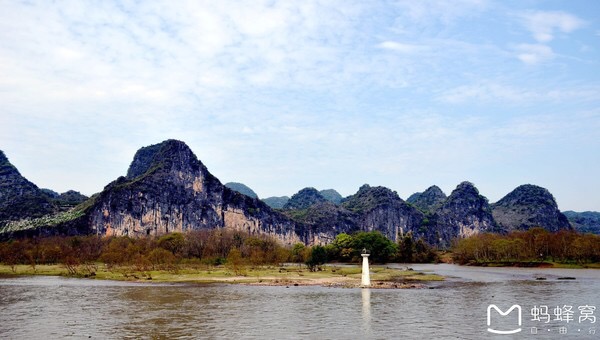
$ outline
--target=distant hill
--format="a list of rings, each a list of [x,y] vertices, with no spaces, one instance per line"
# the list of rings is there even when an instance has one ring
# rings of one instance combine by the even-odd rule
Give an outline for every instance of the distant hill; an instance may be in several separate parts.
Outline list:
[[[600,235],[600,212],[596,212],[590,211],[582,212],[566,211],[562,213],[568,218],[568,219],[571,224],[576,231],[584,233],[592,233]]]
[[[297,210],[306,209],[309,207],[318,203],[326,202],[327,200],[321,195],[319,191],[312,187],[308,187],[301,190],[297,193],[293,195],[289,201],[284,205],[283,209],[292,209]]]
[[[234,182],[230,182],[225,184],[225,187],[229,187],[228,188],[245,195],[254,198],[258,198],[258,196],[252,189],[245,185],[241,183]]]
[[[419,209],[424,212],[429,212],[433,211],[439,207],[443,204],[447,197],[443,191],[437,186],[433,185],[423,192],[421,193],[416,193],[410,196],[407,200],[407,202],[415,206]]]
[[[327,189],[325,190],[318,191],[326,200],[335,204],[340,204],[343,198],[336,190],[332,189]]]
[[[270,197],[262,199],[262,201],[272,208],[275,209],[282,209],[290,199],[290,197],[286,196],[283,196],[279,197]]]

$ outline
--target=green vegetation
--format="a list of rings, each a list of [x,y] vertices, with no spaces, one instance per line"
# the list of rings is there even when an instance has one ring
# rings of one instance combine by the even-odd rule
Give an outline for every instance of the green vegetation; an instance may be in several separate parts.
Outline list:
[[[96,194],[75,207],[67,211],[43,216],[38,218],[29,219],[25,219],[17,221],[10,221],[0,228],[0,233],[6,233],[43,227],[54,227],[64,223],[75,221],[75,220],[84,216],[94,204],[98,195]]]
[[[307,247],[302,244],[297,244],[290,248],[283,247],[273,238],[264,235],[254,236],[243,232],[221,229],[192,231],[187,233],[172,233],[157,237],[140,238],[85,236],[11,240],[0,244],[0,274],[25,274],[64,275],[102,279],[166,281],[175,282],[241,282],[250,283],[273,282],[278,283],[293,282],[303,284],[338,284],[355,287],[360,281],[360,268],[324,264],[339,259],[336,254],[347,254],[346,261],[360,259],[360,249],[367,248],[371,250],[373,258],[381,260],[398,258],[397,252],[403,245],[396,245],[377,232],[362,232],[351,235],[341,234],[332,245]],[[373,266],[373,280],[392,282],[426,281],[440,278],[407,271]],[[296,263],[292,265],[283,265],[290,262]]]
[[[491,234],[487,233],[477,235],[457,241],[453,248],[454,260],[462,264],[533,265],[548,262],[583,265],[600,262],[600,236],[591,234],[582,234],[572,231],[562,230],[558,232],[552,233],[542,228],[534,228],[523,232],[512,232],[506,235]]]
[[[439,259],[436,251],[421,239],[414,240],[412,233],[408,233],[396,244],[389,240],[379,232],[375,231],[371,232],[358,232],[351,235],[343,233],[339,234],[332,243],[325,246],[327,251],[328,261],[347,262],[358,262],[361,258],[360,254],[363,249],[367,249],[370,253],[370,260],[375,263],[400,262],[409,263],[438,262]]]
[[[7,222],[0,232],[4,233],[37,228],[42,227],[51,227],[59,225],[59,224],[69,222],[83,216],[83,212],[79,210],[70,210],[70,211],[58,213],[53,215],[48,215],[33,219],[26,219],[24,220]]]
[[[370,211],[376,207],[388,204],[395,201],[400,201],[400,199],[396,193],[385,187],[371,187],[366,184],[361,186],[358,192],[354,195],[347,198],[342,204],[343,207],[355,213],[361,213]]]

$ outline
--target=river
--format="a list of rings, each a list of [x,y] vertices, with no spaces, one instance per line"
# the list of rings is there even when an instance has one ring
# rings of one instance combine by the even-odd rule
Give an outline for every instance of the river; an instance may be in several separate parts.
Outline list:
[[[139,338],[240,339],[453,339],[511,338],[554,339],[600,339],[600,310],[594,309],[600,306],[600,270],[493,268],[462,267],[454,265],[416,265],[409,265],[416,270],[436,272],[449,278],[445,281],[430,284],[426,289],[387,290],[383,289],[354,289],[315,287],[293,287],[135,283],[37,276],[0,279],[0,339],[56,339],[60,338],[89,339]],[[520,331],[512,335],[494,335],[487,328],[497,331]],[[507,313],[515,305],[519,306]]]

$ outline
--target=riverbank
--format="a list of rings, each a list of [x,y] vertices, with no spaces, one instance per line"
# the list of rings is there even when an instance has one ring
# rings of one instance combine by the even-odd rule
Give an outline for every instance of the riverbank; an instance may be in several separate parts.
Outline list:
[[[589,263],[585,264],[552,262],[542,261],[481,261],[479,262],[470,262],[464,265],[468,266],[487,267],[504,267],[527,268],[554,268],[577,269],[600,269],[600,263]]]
[[[360,287],[361,277],[361,268],[352,266],[325,265],[319,271],[311,272],[304,266],[293,265],[277,266],[247,266],[235,268],[230,268],[225,266],[181,267],[168,270],[151,270],[141,271],[131,266],[124,266],[108,268],[103,264],[96,264],[75,269],[60,265],[38,265],[34,268],[26,265],[9,266],[0,264],[0,276],[36,275],[76,277],[94,279],[142,282],[177,283],[219,283],[272,286],[317,286],[355,288]],[[427,282],[445,280],[441,275],[427,274],[411,270],[390,268],[384,265],[370,267],[372,288],[396,289],[424,288]]]

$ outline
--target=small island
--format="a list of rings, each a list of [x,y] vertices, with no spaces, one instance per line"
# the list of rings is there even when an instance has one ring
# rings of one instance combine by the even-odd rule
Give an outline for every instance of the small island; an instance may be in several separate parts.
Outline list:
[[[0,265],[0,277],[10,277],[30,275],[63,276],[81,278],[138,282],[209,284],[217,283],[272,286],[316,286],[350,288],[357,288],[361,286],[361,268],[357,266],[329,264],[321,266],[319,270],[311,271],[305,265],[289,264],[278,266],[271,265],[259,266],[246,266],[235,268],[227,265],[215,266],[189,266],[167,270],[163,269],[140,271],[131,266],[124,266],[109,268],[104,264],[96,264],[91,266],[78,268],[77,273],[65,265],[39,265],[34,268],[27,265],[18,265],[14,266]],[[410,268],[402,269],[391,268],[384,265],[376,265],[371,267],[371,288],[394,289],[425,288],[428,282],[444,280],[442,276],[414,271]]]

